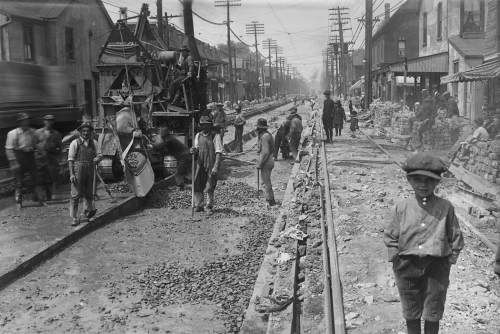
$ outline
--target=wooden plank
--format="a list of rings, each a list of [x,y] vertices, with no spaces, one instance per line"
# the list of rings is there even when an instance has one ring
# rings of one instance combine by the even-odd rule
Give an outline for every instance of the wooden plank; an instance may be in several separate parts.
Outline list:
[[[475,227],[469,222],[461,215],[455,212],[456,215],[458,219],[472,231],[483,243],[495,253],[497,252],[497,249],[491,240],[490,240]]]
[[[369,159],[365,159],[360,157],[358,158],[353,157],[351,158],[336,158],[331,161],[338,162],[352,162],[361,163],[388,164],[392,164],[393,162],[392,160],[382,159],[377,159],[373,158]]]

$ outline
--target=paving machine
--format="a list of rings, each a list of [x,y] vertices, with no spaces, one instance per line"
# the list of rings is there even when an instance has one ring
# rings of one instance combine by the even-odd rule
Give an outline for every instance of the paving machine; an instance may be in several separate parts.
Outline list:
[[[153,143],[161,140],[159,129],[166,126],[173,135],[190,147],[193,136],[192,129],[193,120],[198,124],[200,112],[206,105],[207,66],[201,62],[194,36],[192,20],[191,3],[185,0],[184,7],[184,15],[191,16],[185,25],[186,37],[184,44],[189,46],[196,68],[194,74],[183,81],[180,102],[175,106],[169,104],[168,86],[178,76],[175,67],[180,55],[178,51],[170,51],[148,22],[149,11],[147,4],[143,4],[139,16],[118,20],[103,47],[99,56],[101,64],[97,66],[99,71],[100,109],[96,133],[100,135],[98,141],[102,148],[103,158],[98,167],[98,171],[106,181],[121,177],[123,170],[122,148],[116,135],[116,114],[124,108],[129,107],[135,115],[145,143]],[[147,154],[156,176],[161,175],[170,169],[171,157],[166,157],[166,153],[148,149]],[[137,23],[133,25],[126,22],[137,17]]]

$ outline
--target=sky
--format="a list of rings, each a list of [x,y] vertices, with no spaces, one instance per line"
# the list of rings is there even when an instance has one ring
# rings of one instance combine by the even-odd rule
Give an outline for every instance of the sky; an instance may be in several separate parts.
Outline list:
[[[344,32],[344,41],[352,41],[354,50],[364,47],[365,33],[363,25],[359,20],[365,13],[365,0],[239,0],[229,0],[233,3],[241,5],[230,7],[231,28],[240,39],[247,44],[252,45],[256,42],[254,36],[246,33],[246,25],[255,21],[264,24],[264,34],[257,36],[258,48],[263,55],[267,56],[267,50],[262,50],[262,41],[271,38],[277,41],[278,46],[283,47],[283,54],[279,55],[286,58],[287,63],[296,68],[304,78],[309,79],[316,72],[321,72],[323,65],[322,51],[327,47],[329,37],[339,33],[330,31],[332,27],[331,15],[334,11],[328,9],[339,7],[345,7],[347,26],[348,30]],[[227,25],[214,25],[194,16],[194,26],[196,37],[201,40],[214,46],[221,43],[227,43]],[[139,12],[142,3],[148,3],[151,15],[156,16],[156,0],[103,0],[106,7],[111,17],[115,22],[118,18],[118,7],[128,7],[129,17]],[[193,11],[208,20],[217,23],[221,23],[227,19],[227,7],[216,7],[216,2],[221,0],[193,0]],[[390,4],[392,13],[406,0],[373,0],[374,16],[383,15],[385,2]],[[182,4],[177,0],[162,0],[163,11],[171,15],[182,15]],[[183,30],[183,18],[172,18],[170,22]],[[236,37],[231,34],[231,41],[237,41]]]

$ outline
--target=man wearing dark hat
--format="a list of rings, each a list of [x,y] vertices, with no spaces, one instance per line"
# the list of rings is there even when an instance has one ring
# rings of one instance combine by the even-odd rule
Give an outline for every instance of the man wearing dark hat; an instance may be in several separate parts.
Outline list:
[[[213,130],[213,124],[211,119],[206,116],[202,116],[199,123],[203,131],[196,134],[193,147],[191,153],[197,154],[198,157],[195,175],[193,182],[195,212],[201,212],[206,211],[207,215],[212,215],[214,196],[214,191],[217,183],[218,173],[221,164],[223,147],[220,135]],[[206,190],[208,199],[205,208],[203,206],[205,189]]]
[[[333,112],[333,125],[335,129],[335,136],[341,136],[341,132],[343,128],[343,124],[346,120],[346,116],[344,108],[343,108],[340,100],[335,101],[335,106]]]
[[[38,202],[42,205],[40,188],[38,186],[40,182],[34,155],[36,148],[36,138],[34,129],[30,128],[30,118],[28,114],[24,113],[19,113],[17,119],[18,127],[8,132],[5,146],[6,150],[6,155],[9,162],[10,168],[14,176],[15,194],[15,199],[18,209],[22,209],[22,199],[25,173],[29,173],[33,182],[36,184],[33,188],[33,201]]]
[[[78,129],[80,133],[80,137],[72,141],[69,148],[68,159],[71,185],[70,216],[72,220],[71,226],[77,226],[80,220],[77,216],[78,210],[78,204],[81,197],[84,197],[84,215],[94,209],[92,200],[93,194],[93,189],[95,172],[94,171],[96,165],[103,158],[96,140],[92,139],[91,135],[94,129],[91,123],[84,122]]]
[[[179,71],[179,76],[173,81],[171,83],[169,87],[169,91],[170,101],[172,105],[176,106],[181,100],[182,94],[175,95],[181,89],[182,81],[188,77],[191,77],[192,73],[194,70],[194,63],[193,58],[189,55],[190,51],[186,45],[183,45],[181,49],[181,55],[178,62],[175,66]]]
[[[439,322],[443,315],[451,267],[455,263],[464,245],[464,239],[452,204],[447,200],[434,195],[434,191],[441,178],[440,174],[448,170],[443,159],[431,153],[420,153],[411,157],[403,164],[403,168],[407,173],[407,178],[414,191],[415,195],[397,205],[391,221],[385,230],[384,241],[388,249],[388,260],[393,263],[393,269],[407,327],[408,334],[421,334],[421,318],[425,319],[425,327],[424,332],[430,334],[437,334],[439,330]]]
[[[243,152],[243,133],[244,125],[246,124],[246,120],[244,118],[241,114],[241,106],[238,105],[235,110],[237,114],[234,122],[235,130],[235,140],[236,148],[235,152],[238,153]]]
[[[416,121],[422,122],[418,131],[418,137],[420,142],[422,142],[423,132],[429,130],[434,125],[436,116],[436,112],[434,107],[432,98],[428,96],[424,100],[424,105],[417,110],[415,116],[410,118],[409,120],[410,132],[413,128],[413,123]]]
[[[217,132],[220,136],[222,143],[223,141],[227,119],[226,118],[227,116],[225,112],[223,107],[224,107],[223,103],[219,102],[217,104],[217,108],[213,113],[213,131]]]
[[[265,187],[266,195],[266,200],[270,206],[275,205],[274,193],[273,192],[271,180],[271,174],[274,167],[274,161],[272,153],[273,151],[274,143],[272,135],[268,131],[267,120],[263,118],[259,118],[257,123],[258,141],[258,149],[257,154],[259,154],[258,160],[258,164],[257,168],[260,172]]]
[[[283,159],[288,159],[289,155],[288,139],[287,138],[290,131],[291,115],[288,115],[285,121],[281,124],[276,133],[274,144],[273,153],[274,160],[277,160],[278,154],[281,146],[282,155]]]
[[[55,192],[59,193],[60,188],[59,175],[60,170],[57,158],[61,151],[62,147],[62,142],[61,137],[58,131],[54,130],[53,125],[56,118],[52,115],[46,115],[44,118],[44,127],[35,131],[35,135],[37,140],[37,152],[35,153],[35,157],[41,182],[41,183],[45,188],[46,199],[49,201],[53,199],[53,185],[55,188]]]
[[[333,132],[333,114],[335,106],[335,102],[331,99],[331,94],[330,90],[326,90],[324,93],[325,97],[322,118],[323,126],[325,130],[326,136],[326,142],[332,142]]]
[[[447,91],[443,93],[443,98],[445,102],[447,112],[449,117],[450,117],[453,115],[459,115],[459,111],[457,103],[453,97],[452,98],[449,91]]]
[[[301,116],[297,112],[297,108],[292,106],[290,117],[291,115],[290,128],[290,149],[294,159],[296,163],[300,161],[298,150],[301,138],[301,134],[303,130],[302,121]]]

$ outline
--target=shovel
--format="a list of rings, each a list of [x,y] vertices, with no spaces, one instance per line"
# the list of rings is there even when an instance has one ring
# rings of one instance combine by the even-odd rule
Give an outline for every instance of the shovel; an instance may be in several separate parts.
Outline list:
[[[91,210],[86,214],[86,218],[89,219],[93,218],[95,215],[97,211],[97,210],[95,207],[94,200],[94,196],[96,192],[96,182],[97,166],[98,165],[94,164],[93,185],[93,190],[92,203],[92,207],[95,208]]]
[[[257,171],[257,198],[259,198],[259,188],[260,184],[259,179],[259,174],[260,170],[258,168]]]
[[[100,175],[98,171],[96,171],[96,174],[100,182],[102,183],[105,190],[111,198],[112,199],[111,203],[117,202],[115,201],[117,200],[113,197],[111,192],[109,188],[105,183]]]

